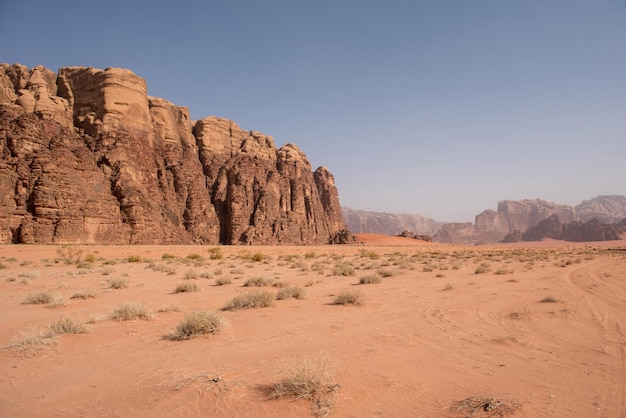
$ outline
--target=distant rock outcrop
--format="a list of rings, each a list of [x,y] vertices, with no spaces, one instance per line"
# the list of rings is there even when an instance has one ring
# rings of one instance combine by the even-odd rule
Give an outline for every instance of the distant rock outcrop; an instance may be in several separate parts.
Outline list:
[[[61,68],[57,74],[43,67],[29,69],[21,65],[0,64],[0,243],[127,243],[320,244],[354,241],[343,221],[337,192],[332,175],[324,166],[312,173],[309,161],[296,145],[288,144],[277,150],[272,138],[258,132],[241,130],[233,121],[214,117],[191,122],[188,109],[161,99],[147,96],[146,82],[129,70],[110,68],[104,70],[80,67]]]
[[[416,214],[393,214],[384,212],[380,212],[357,210],[344,207],[342,209],[343,218],[349,230],[355,233],[369,233],[387,235],[397,235],[406,230],[423,235],[432,235],[438,231],[443,224],[432,219]]]
[[[581,221],[588,221],[592,219],[596,219],[603,223],[609,224],[618,222],[626,217],[626,196],[614,195],[603,196],[601,195],[589,200],[586,200],[575,206],[575,208],[579,216]]]
[[[567,223],[562,223],[558,215],[554,214],[548,218],[543,220],[533,227],[528,229],[521,237],[515,237],[511,234],[506,236],[503,242],[536,241],[541,241],[546,238],[576,242],[591,242],[596,241],[619,240],[621,231],[619,224],[605,224],[595,219],[586,222],[578,221]]]
[[[567,222],[578,221],[578,216],[571,206],[557,204],[539,199],[531,200],[530,199],[517,201],[508,200],[499,202],[497,211],[489,209],[476,216],[474,224],[468,223],[459,223],[445,224],[439,232],[433,237],[433,241],[452,243],[463,243],[467,244],[483,242],[493,242],[500,241],[508,234],[516,230],[524,231],[552,215],[556,214]]]

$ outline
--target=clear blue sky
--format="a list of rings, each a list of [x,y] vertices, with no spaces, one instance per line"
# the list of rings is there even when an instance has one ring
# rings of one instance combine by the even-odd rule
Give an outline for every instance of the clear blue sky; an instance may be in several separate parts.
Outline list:
[[[257,130],[274,137],[277,147],[293,141],[305,152],[314,167],[326,165],[335,176],[342,204],[351,208],[399,213],[418,213],[442,221],[472,221],[475,215],[505,199],[539,198],[572,205],[600,194],[626,194],[626,0],[397,0],[173,1],[0,1],[0,62],[43,65],[55,71],[64,66],[122,67],[130,69],[148,81],[149,94],[189,107],[193,119],[214,115],[232,119],[244,129]]]

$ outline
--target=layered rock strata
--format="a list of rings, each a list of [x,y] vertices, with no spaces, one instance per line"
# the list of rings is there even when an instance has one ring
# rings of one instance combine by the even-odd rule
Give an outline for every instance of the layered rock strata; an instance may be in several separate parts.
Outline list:
[[[0,243],[109,243],[302,244],[319,244],[354,241],[343,222],[336,186],[331,173],[323,166],[313,172],[305,154],[295,145],[287,144],[277,150],[272,138],[259,132],[243,130],[232,121],[215,117],[192,121],[188,109],[159,98],[148,97],[146,81],[129,70],[110,68],[104,70],[80,67],[60,68],[58,75],[42,67],[30,69],[20,65],[0,64]]]

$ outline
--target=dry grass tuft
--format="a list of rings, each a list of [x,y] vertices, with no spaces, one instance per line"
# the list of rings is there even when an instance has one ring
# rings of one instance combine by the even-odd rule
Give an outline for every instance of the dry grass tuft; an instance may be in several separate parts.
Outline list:
[[[459,402],[455,406],[455,410],[464,414],[465,417],[473,417],[478,415],[482,415],[492,417],[496,416],[500,417],[504,417],[505,414],[513,413],[518,407],[516,403],[512,401],[504,401],[490,397],[474,396],[473,397],[467,398]],[[511,404],[510,406],[507,402]]]
[[[298,299],[304,299],[306,293],[304,288],[300,286],[283,286],[280,290],[276,296],[276,300],[282,300],[291,298]]]
[[[96,292],[92,291],[84,291],[80,292],[77,292],[69,298],[74,299],[82,299],[84,300],[92,298],[96,298]]]
[[[213,312],[194,311],[185,316],[184,320],[180,323],[178,325],[175,332],[171,334],[168,339],[177,341],[190,339],[201,335],[218,333],[227,323],[226,319],[217,313]]]
[[[50,330],[49,329],[43,330],[32,328],[21,333],[21,338],[15,340],[9,344],[0,348],[0,351],[6,351],[28,356],[34,355],[38,351],[49,346],[56,344],[58,335]]]
[[[243,285],[243,286],[248,287],[258,287],[269,286],[271,285],[271,281],[265,278],[261,277],[255,277],[247,280],[246,281]]]
[[[272,306],[275,296],[271,293],[267,291],[256,291],[250,291],[239,295],[232,299],[223,309],[226,310],[231,310],[252,308],[259,307],[267,307]]]
[[[341,387],[333,380],[333,366],[327,359],[321,358],[314,360],[304,357],[290,361],[282,365],[279,370],[280,378],[277,382],[269,386],[268,391],[268,399],[292,398],[294,400],[304,399],[311,402],[312,412],[315,416],[321,417],[325,417],[329,415],[333,407],[337,402],[337,398],[336,391]]]
[[[340,305],[353,305],[358,306],[362,305],[363,301],[363,297],[360,291],[353,289],[345,289],[338,295],[337,295],[333,301],[333,304]]]
[[[200,286],[196,283],[192,282],[187,282],[185,283],[181,283],[177,285],[175,289],[175,293],[196,292],[200,291],[201,290]]]
[[[56,298],[57,300],[57,295],[53,292],[49,290],[38,292],[29,294],[25,302],[23,303],[30,304],[47,304],[52,303]]]
[[[137,319],[150,320],[154,317],[151,311],[145,304],[141,303],[129,303],[125,302],[116,307],[110,315],[109,318],[113,320],[122,321],[133,320]]]
[[[359,283],[360,284],[377,284],[382,283],[382,279],[380,275],[376,274],[369,274],[360,278]]]
[[[125,278],[121,277],[117,278],[111,278],[107,280],[107,283],[111,289],[119,289],[128,288],[129,284],[129,280]]]
[[[56,321],[50,324],[49,327],[50,331],[56,334],[83,334],[88,332],[87,327],[83,324],[75,322],[70,319],[65,317],[61,317]]]

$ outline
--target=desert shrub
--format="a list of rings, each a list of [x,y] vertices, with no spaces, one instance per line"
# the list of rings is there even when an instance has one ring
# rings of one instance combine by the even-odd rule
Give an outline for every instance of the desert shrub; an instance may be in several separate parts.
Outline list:
[[[119,278],[111,278],[107,280],[107,284],[109,285],[109,288],[116,289],[120,289],[127,288],[129,285],[129,281],[127,278],[121,277],[117,277]]]
[[[316,253],[314,251],[310,251],[310,252],[305,253],[305,255],[304,255],[306,259],[313,259],[317,257]]]
[[[127,257],[127,262],[132,263],[136,263],[141,261],[141,257],[138,255],[131,255]]]
[[[197,292],[201,290],[199,285],[196,283],[191,282],[187,282],[185,283],[181,283],[177,285],[175,289],[175,293],[193,292]]]
[[[23,272],[18,274],[18,277],[30,280],[35,279],[37,279],[40,275],[41,274],[37,271],[31,271],[27,272]]]
[[[185,258],[192,260],[198,260],[202,258],[201,255],[200,255],[196,253],[192,253],[186,256],[188,257]]]
[[[217,247],[213,247],[208,250],[209,254],[209,258],[212,260],[222,259],[223,258],[223,254],[221,248]]]
[[[272,399],[291,398],[295,400],[302,399],[308,400],[311,404],[313,416],[328,416],[337,401],[336,391],[340,388],[340,385],[336,384],[333,377],[333,366],[327,359],[321,358],[314,360],[304,357],[284,363],[280,368],[279,373],[280,377],[278,381],[270,385],[268,392],[268,398]]]
[[[165,253],[163,254],[162,255],[162,260],[174,259],[177,257],[174,255],[169,253]]]
[[[448,283],[442,290],[445,291],[449,291],[453,289],[453,286],[452,285]]]
[[[83,334],[88,332],[87,328],[84,324],[78,323],[70,319],[65,317],[61,317],[56,321],[50,324],[49,328],[53,333],[58,334]]]
[[[169,338],[172,340],[184,340],[193,338],[197,336],[208,334],[214,334],[220,331],[220,329],[226,325],[226,321],[222,316],[215,312],[193,311],[185,316],[184,320],[179,323],[174,333],[171,334]]]
[[[63,245],[57,249],[57,254],[61,257],[65,264],[77,264],[81,260],[82,254],[82,250],[72,246],[67,245]]]
[[[323,271],[325,268],[326,267],[324,263],[320,262],[316,262],[311,265],[310,269],[317,272],[323,272]]]
[[[511,274],[512,272],[512,271],[505,269],[501,268],[497,270],[496,270],[494,274],[501,275]]]
[[[224,310],[231,310],[272,306],[275,296],[271,293],[267,291],[254,290],[239,295],[232,299],[224,308]]]
[[[43,291],[29,294],[25,302],[25,303],[30,304],[48,304],[54,301],[57,297],[55,293],[49,290],[45,290],[47,291]]]
[[[560,301],[556,298],[557,297],[552,296],[548,296],[544,298],[539,302],[544,303],[556,303]]]
[[[377,274],[384,278],[388,277],[392,277],[395,274],[393,270],[381,268],[377,270]]]
[[[360,291],[353,289],[345,289],[337,295],[333,301],[333,304],[342,305],[353,305],[358,306],[362,305],[363,301],[363,297]]]
[[[226,285],[232,283],[232,279],[228,277],[220,277],[215,280],[215,285],[220,286]]]
[[[185,272],[184,279],[188,280],[193,279],[198,279],[199,276],[197,271],[192,269],[190,269]]]
[[[90,253],[85,255],[84,261],[90,263],[95,263],[96,261],[96,256],[93,254]]]
[[[380,257],[380,255],[374,251],[370,250],[363,249],[361,250],[360,251],[360,256],[372,259],[379,259]]]
[[[56,344],[58,335],[49,329],[42,330],[40,329],[32,328],[21,332],[21,338],[16,339],[11,343],[1,348],[1,351],[5,351],[16,352],[25,355],[30,355],[50,345]]]
[[[300,286],[283,286],[280,290],[276,296],[276,299],[281,300],[292,298],[297,299],[303,299],[305,296],[305,289]]]
[[[252,254],[249,259],[252,261],[259,262],[263,261],[266,257],[264,254],[260,253],[257,252],[257,253]]]
[[[0,269],[5,269],[7,268],[6,265],[4,265],[1,261],[0,264]]]
[[[271,281],[265,278],[261,277],[254,277],[256,278],[251,278],[247,280],[246,281],[243,285],[243,286],[248,287],[260,287],[267,286],[271,285]]]
[[[382,283],[382,279],[380,275],[376,274],[369,274],[360,278],[359,283],[360,284],[373,284]]]
[[[483,265],[481,265],[475,269],[474,274],[483,274],[488,272],[489,270],[488,268]]]
[[[151,320],[153,317],[152,313],[146,305],[142,303],[130,303],[126,302],[117,306],[112,312],[108,318],[119,321],[133,320],[136,319]]]
[[[182,309],[181,305],[177,303],[170,303],[172,304],[165,305],[158,309],[159,314],[160,313],[175,312],[180,312]]]
[[[339,263],[334,266],[332,270],[332,274],[336,276],[354,276],[355,274],[354,268],[350,264],[344,263]]]
[[[73,299],[82,299],[84,300],[96,297],[96,293],[93,291],[81,291],[83,292],[78,292],[74,294],[69,298]]]

